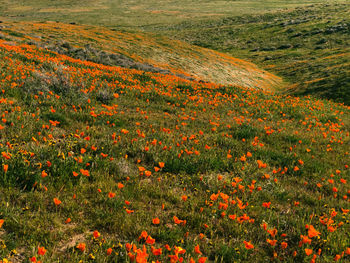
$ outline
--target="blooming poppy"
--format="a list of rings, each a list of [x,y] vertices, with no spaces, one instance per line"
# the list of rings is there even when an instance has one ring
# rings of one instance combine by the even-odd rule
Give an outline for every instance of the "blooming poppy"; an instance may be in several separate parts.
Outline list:
[[[100,234],[96,229],[93,233],[93,236],[96,240],[99,236],[100,238]]]
[[[43,247],[38,247],[38,254],[41,255],[45,255],[46,251],[47,250]]]
[[[308,256],[312,254],[313,252],[313,250],[311,249],[307,249],[306,247],[305,252],[307,256]]]
[[[194,250],[196,254],[202,254],[202,251],[201,253],[199,245],[196,245]]]
[[[252,245],[250,241],[246,242],[248,241],[243,241],[245,245],[245,248],[249,250],[250,249],[254,248],[254,246],[253,243]]]
[[[109,199],[110,198],[114,198],[116,195],[116,193],[110,192],[108,194]]]
[[[62,203],[61,202],[58,198],[54,198],[53,200],[55,205],[58,206]]]
[[[154,218],[153,220],[152,218],[152,222],[154,225],[158,225],[160,222],[159,218]]]
[[[78,249],[82,252],[84,252],[86,248],[86,244],[84,243],[80,243],[75,247]]]
[[[312,238],[320,235],[320,231],[319,233],[312,225],[309,225],[308,231],[308,235],[311,239]]]

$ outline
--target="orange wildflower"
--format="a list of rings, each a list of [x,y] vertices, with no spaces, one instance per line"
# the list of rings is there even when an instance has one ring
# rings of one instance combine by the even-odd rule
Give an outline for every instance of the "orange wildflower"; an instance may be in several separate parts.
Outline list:
[[[96,229],[93,233],[93,236],[96,240],[99,236],[100,238],[100,234]]]
[[[38,254],[41,255],[45,255],[46,251],[47,250],[43,247],[38,247]]]
[[[111,192],[109,192],[108,195],[109,198],[113,198],[117,195],[115,193]]]
[[[86,248],[86,244],[84,243],[80,243],[75,247],[78,249],[82,252],[84,252]]]
[[[270,208],[271,202],[265,202],[261,205],[266,208]]]
[[[61,202],[58,198],[54,198],[53,200],[55,205],[57,206],[61,204]]]
[[[86,176],[89,177],[90,175],[88,170],[80,169],[80,172],[81,174]]]
[[[307,256],[308,256],[312,254],[313,252],[313,250],[311,249],[307,249],[306,247],[305,252]]]
[[[196,245],[194,251],[196,254],[202,254],[202,251],[201,253],[199,245]]]
[[[155,243],[155,239],[154,239],[150,236],[148,236],[146,240],[146,243],[150,245],[153,245]]]
[[[312,238],[320,235],[320,231],[319,233],[312,225],[309,225],[308,234],[309,237]]]
[[[44,169],[41,173],[41,177],[44,178],[49,175],[45,172],[45,171]]]
[[[154,218],[153,220],[152,218],[152,222],[155,226],[156,225],[160,224],[160,222],[159,218]]]
[[[243,241],[245,245],[245,248],[249,250],[250,249],[254,248],[254,246],[253,243],[252,245],[250,241],[246,242],[248,241]]]
[[[155,249],[152,245],[151,249],[152,253],[154,256],[158,256],[162,254],[162,249],[161,248]]]
[[[112,248],[108,248],[106,251],[106,253],[108,256],[112,254],[113,249]]]

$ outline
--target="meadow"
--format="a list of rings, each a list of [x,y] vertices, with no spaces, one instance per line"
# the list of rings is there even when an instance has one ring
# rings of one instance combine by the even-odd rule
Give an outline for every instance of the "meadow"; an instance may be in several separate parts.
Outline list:
[[[199,22],[189,21],[174,25],[145,27],[146,30],[159,32],[161,34],[165,34],[172,38],[183,40],[192,44],[220,51],[255,63],[262,68],[280,77],[290,85],[283,86],[279,90],[287,94],[302,95],[311,95],[334,100],[350,105],[350,22],[349,3],[338,4],[328,3],[324,5],[315,5],[284,10],[262,14],[257,14],[237,16],[231,16],[216,20],[212,19]]]
[[[322,0],[232,1],[84,1],[0,0],[0,263],[17,262],[327,262],[350,262],[350,107],[348,103],[348,65],[349,61],[348,12],[346,1],[339,1],[324,5]]]
[[[302,0],[287,1],[283,0],[273,0],[263,1],[257,0],[235,1],[188,1],[184,0],[168,1],[114,1],[110,0],[100,1],[52,1],[0,0],[0,19],[15,21],[58,21],[67,23],[104,26],[117,31],[140,33],[140,31],[159,34],[163,39],[158,38],[157,43],[172,43],[162,37],[167,36],[175,41],[182,40],[188,43],[222,52],[237,58],[246,60],[258,65],[262,69],[272,73],[283,79],[284,84],[275,89],[286,94],[301,95],[310,95],[350,104],[349,86],[350,80],[349,61],[350,55],[349,12],[350,6],[348,1]],[[214,81],[212,76],[204,80],[220,83],[229,75],[225,70]],[[180,66],[185,67],[193,62],[187,61]],[[156,47],[153,53],[160,54]]]
[[[41,0],[0,0],[0,16],[18,20],[37,21],[59,21],[68,23],[73,22],[80,24],[98,25],[112,27],[118,29],[139,30],[139,27],[149,25],[170,25],[185,21],[201,20],[209,18],[219,18],[230,15],[237,15],[263,13],[313,4],[326,3],[329,1],[321,0],[270,0],[262,1],[258,0],[230,1],[216,0],[210,1],[204,0],[194,1],[182,0],[168,1],[162,0],[158,1],[152,0],[117,1],[113,0],[88,0],[84,1],[70,0],[51,1]],[[334,2],[347,2],[343,0],[333,1]]]
[[[254,261],[315,262],[349,261],[349,177],[350,107],[325,100],[318,100],[312,97],[294,97],[257,89],[193,81],[175,76],[99,64],[74,58],[31,45],[0,40],[1,70],[1,142],[0,201],[1,245],[0,256],[3,262],[76,262],[80,261],[113,262],[169,262],[250,262]]]

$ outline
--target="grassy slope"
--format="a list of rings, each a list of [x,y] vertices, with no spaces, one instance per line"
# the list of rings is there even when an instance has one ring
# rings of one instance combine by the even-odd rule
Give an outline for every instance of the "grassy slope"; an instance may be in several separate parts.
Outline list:
[[[299,95],[305,95],[310,94],[350,104],[350,12],[350,4],[331,4],[327,5],[317,5],[261,15],[257,15],[237,17],[230,17],[218,20],[199,22],[188,22],[173,26],[161,27],[148,27],[147,30],[156,31],[166,33],[173,38],[185,40],[193,44],[225,52],[234,56],[247,59],[276,74],[292,84],[287,92]]]
[[[263,1],[257,0],[235,1],[187,1],[183,0],[171,1],[90,1],[52,1],[0,0],[0,18],[20,20],[59,21],[108,26],[117,29],[138,30],[142,28],[147,31],[158,32],[165,34],[175,39],[187,40],[188,42],[228,53],[236,57],[247,59],[282,77],[291,84],[289,89],[281,89],[291,94],[302,95],[311,94],[341,102],[350,103],[349,86],[350,81],[349,64],[349,1],[301,0],[287,1],[283,0]],[[226,72],[217,77],[222,79]],[[177,23],[183,23],[178,26],[172,27]],[[327,4],[320,7],[316,4]],[[338,7],[336,3],[343,3]],[[316,5],[310,8],[311,3]]]
[[[54,47],[69,44],[71,52],[69,54],[80,58],[79,54],[85,52],[87,43],[96,49],[124,55],[136,61],[153,65],[160,68],[167,69],[175,73],[193,76],[194,78],[225,84],[233,84],[248,87],[256,87],[266,89],[273,89],[282,84],[281,79],[263,70],[261,70],[253,64],[239,59],[234,58],[218,52],[198,47],[179,41],[174,41],[167,38],[154,36],[149,34],[139,33],[130,33],[117,31],[113,31],[103,27],[89,26],[83,26],[58,23],[6,22],[8,23],[2,23],[2,38],[9,40],[14,39],[20,41],[34,43],[37,45]]]
[[[36,256],[44,262],[73,262],[92,260],[99,262],[128,262],[128,258],[137,255],[140,260],[145,254],[142,249],[144,243],[149,260],[169,261],[169,256],[184,258],[186,262],[191,258],[207,257],[208,261],[227,262],[261,262],[266,261],[309,262],[313,255],[321,262],[331,262],[338,255],[345,262],[350,260],[349,243],[349,178],[350,108],[345,106],[308,97],[299,98],[239,87],[228,87],[185,80],[177,77],[106,66],[78,60],[33,47],[0,41],[1,107],[2,118],[0,143],[0,193],[1,245],[0,256],[14,261],[28,261],[29,257]],[[305,228],[311,224],[320,233],[318,238]],[[151,237],[146,241],[138,236],[145,230]],[[47,248],[46,255],[38,255],[38,246]],[[127,256],[127,242],[136,245]],[[248,250],[243,241],[251,241],[254,247]],[[84,252],[76,248],[78,244],[86,244]],[[202,256],[195,252],[196,244],[201,249]],[[162,248],[162,255],[155,256],[157,248]],[[154,218],[160,218],[160,224],[151,223]],[[107,248],[112,248],[111,255],[107,255]],[[55,205],[54,197],[62,202]]]
[[[308,4],[321,3],[328,2],[325,0],[293,0],[289,1],[281,0],[267,0],[263,2],[259,0],[231,1],[214,0],[212,1],[203,0],[197,1],[179,0],[171,1],[141,0],[131,1],[121,0],[117,1],[113,0],[91,0],[81,1],[61,0],[57,1],[35,0],[0,0],[0,16],[11,17],[20,20],[47,20],[69,22],[75,22],[82,24],[102,25],[107,26],[129,28],[136,28],[146,25],[165,24],[169,25],[187,20],[196,20],[210,18],[219,18],[223,16],[247,14],[262,13],[283,8],[291,8]]]

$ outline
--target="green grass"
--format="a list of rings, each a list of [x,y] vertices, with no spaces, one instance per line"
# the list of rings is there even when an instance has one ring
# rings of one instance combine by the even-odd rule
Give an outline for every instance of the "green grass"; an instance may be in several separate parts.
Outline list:
[[[112,1],[103,2],[114,14],[107,16],[99,1],[1,1],[0,10],[6,19],[31,20],[57,20],[91,23],[103,13],[106,20],[97,20],[101,24],[157,32],[249,59],[275,72],[296,85],[289,91],[309,96],[295,97],[285,94],[236,86],[192,81],[175,76],[127,69],[84,61],[26,44],[31,41],[50,44],[63,39],[79,49],[84,44],[92,44],[97,50],[111,51],[113,41],[127,50],[142,50],[143,55],[153,53],[153,49],[144,49],[146,45],[172,49],[175,59],[183,46],[174,49],[180,42],[171,43],[164,38],[161,46],[151,37],[146,39],[145,34],[126,34],[89,26],[70,26],[59,23],[3,23],[6,40],[0,40],[0,261],[27,262],[34,256],[42,262],[130,262],[132,255],[141,256],[144,244],[150,261],[169,262],[169,256],[183,257],[184,261],[206,257],[208,262],[309,262],[315,256],[317,262],[333,262],[338,255],[341,262],[350,262],[350,211],[349,199],[350,165],[350,107],[307,94],[317,94],[322,97],[347,100],[347,56],[323,58],[347,52],[348,36],[343,29],[327,35],[326,30],[341,21],[347,23],[348,13],[345,5],[316,6],[297,9],[293,7],[312,3],[305,1],[271,1],[262,6],[261,1],[161,2],[166,10],[185,12],[185,17],[176,13],[154,14],[141,21],[132,19],[160,7],[159,2],[133,2],[133,8],[126,2],[112,5]],[[144,230],[156,240],[153,245],[147,244],[140,236]],[[186,54],[197,54],[199,60],[207,57],[188,44]],[[307,225],[313,225],[320,235],[311,238]],[[255,246],[250,250],[245,248],[244,241],[249,241]],[[155,256],[152,247],[162,249],[162,255]],[[58,8],[62,10],[40,12],[40,8]],[[46,255],[38,255],[39,247],[46,247]],[[304,235],[311,239],[310,243],[300,244]],[[299,18],[303,23],[283,25]],[[313,35],[308,33],[321,28],[325,31]],[[86,245],[84,252],[77,249],[81,243]],[[160,225],[151,223],[155,217],[160,219]],[[53,198],[58,198],[62,203],[56,206]],[[128,244],[136,245],[135,249],[127,250]],[[123,41],[117,43],[117,35],[123,36]],[[197,244],[203,254],[194,252]],[[176,223],[174,216],[187,223]],[[312,255],[307,255],[305,249],[312,249]],[[180,248],[186,250],[185,254],[178,253]],[[327,40],[320,42],[319,34]],[[322,77],[323,81],[309,82]],[[275,247],[268,243],[275,239]],[[270,208],[263,206],[271,201]]]
[[[305,248],[323,252],[316,258],[322,262],[332,262],[336,255],[341,255],[344,262],[349,261],[349,256],[345,252],[348,247],[350,226],[348,213],[341,209],[349,209],[349,178],[350,108],[330,101],[307,97],[299,98],[246,88],[191,81],[173,76],[112,67],[81,61],[31,46],[1,41],[0,46],[0,73],[2,77],[0,103],[2,118],[0,144],[0,217],[4,222],[0,230],[0,258],[26,262],[32,255],[45,262],[74,262],[94,260],[98,262],[130,262],[125,245],[130,242],[141,249],[146,242],[138,238],[144,230],[155,239],[154,248],[163,248],[161,256],[152,255],[151,245],[145,244],[150,260],[166,262],[180,247],[186,250],[186,254],[177,254],[186,261],[207,257],[207,262],[309,262],[312,256],[306,256]],[[320,233],[320,237],[313,237],[311,244],[298,245],[302,235],[309,235],[305,225],[313,225]],[[268,230],[277,229],[277,235],[273,236],[261,227],[265,222]],[[247,251],[243,241],[251,241],[255,248]],[[44,246],[47,250],[46,255],[38,255],[38,248]],[[321,221],[331,217],[335,221],[328,226]],[[174,215],[181,220],[186,220],[186,224],[175,224]],[[87,244],[84,253],[76,247],[81,243]],[[198,244],[203,255],[197,255],[193,250]],[[266,239],[276,240],[277,246],[270,246]],[[159,225],[152,224],[152,219],[157,217],[161,220]],[[54,197],[62,201],[61,205],[54,205]],[[228,215],[235,215],[242,221],[229,219]],[[97,231],[102,235],[93,238],[93,231]],[[263,207],[264,202],[271,202],[270,208]],[[259,168],[258,159],[267,165]],[[285,242],[289,245],[282,250],[281,243]],[[107,248],[112,248],[112,255],[107,255]],[[153,174],[147,176],[142,167]],[[334,232],[329,231],[329,226],[337,228]],[[166,250],[165,244],[170,245],[171,251]],[[165,166],[158,171],[161,161]],[[41,177],[44,170],[47,176]]]
[[[261,67],[282,77],[286,81],[290,83],[290,87],[285,92],[297,95],[313,95],[350,104],[350,73],[349,69],[350,63],[350,27],[349,4],[333,4],[308,6],[257,15],[233,16],[215,20],[196,22],[190,21],[170,26],[162,26],[144,27],[150,31],[157,31],[162,34],[166,34],[170,37],[183,40],[193,44],[227,53],[233,56],[249,60],[257,64]]]
[[[117,1],[111,0],[103,1],[99,0],[95,1],[90,0],[86,1],[53,1],[37,0],[33,1],[23,0],[0,0],[2,14],[0,16],[9,17],[21,20],[46,20],[68,22],[75,22],[81,24],[88,24],[109,26],[120,28],[138,29],[138,27],[148,25],[170,25],[174,23],[211,18],[219,18],[230,15],[235,15],[264,13],[281,9],[328,2],[324,0],[295,0],[291,1],[279,0],[271,0],[263,1],[257,0],[235,1],[189,1],[185,0],[167,1],[143,0],[131,1]]]
[[[243,1],[186,1],[182,0],[172,1],[86,1],[82,3],[78,1],[3,1],[0,15],[5,19],[18,20],[54,21],[71,22],[80,24],[101,25],[118,30],[155,32],[176,39],[184,40],[192,44],[224,52],[236,57],[248,60],[281,77],[290,86],[281,85],[280,90],[289,94],[300,95],[312,95],[350,104],[349,85],[350,81],[349,64],[349,48],[350,44],[349,35],[349,4],[345,1],[324,1],[320,0],[310,1],[305,0],[285,1],[259,1],[255,0]],[[214,75],[207,78],[214,81]],[[223,72],[219,75],[230,75]],[[153,49],[152,54],[158,53]],[[182,64],[183,69],[187,66]]]

